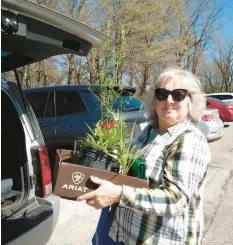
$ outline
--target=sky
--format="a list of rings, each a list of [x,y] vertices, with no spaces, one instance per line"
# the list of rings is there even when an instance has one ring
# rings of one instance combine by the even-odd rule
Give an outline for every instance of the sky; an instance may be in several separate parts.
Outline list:
[[[224,11],[222,14],[221,18],[219,19],[220,23],[226,23],[222,29],[218,32],[218,35],[225,37],[229,37],[233,38],[233,0],[227,0],[229,1],[228,6]]]

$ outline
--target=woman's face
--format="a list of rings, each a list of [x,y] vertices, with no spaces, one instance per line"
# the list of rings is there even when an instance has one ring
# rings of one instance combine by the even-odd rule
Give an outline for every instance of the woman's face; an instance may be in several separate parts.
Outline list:
[[[188,113],[188,101],[190,100],[189,96],[186,95],[185,99],[182,101],[174,101],[170,93],[168,96],[167,100],[163,100],[161,101],[156,99],[156,103],[155,108],[158,116],[159,128],[160,131],[165,131],[170,127],[174,126],[182,121],[187,117]],[[175,89],[183,89],[183,88],[180,82],[172,80],[168,80],[159,88],[163,88],[171,91]]]

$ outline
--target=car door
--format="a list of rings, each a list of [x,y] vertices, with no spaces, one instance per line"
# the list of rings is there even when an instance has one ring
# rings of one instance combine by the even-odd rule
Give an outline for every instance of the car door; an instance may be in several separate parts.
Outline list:
[[[87,126],[86,124],[88,116],[88,110],[85,104],[77,91],[56,91],[55,102],[56,106],[55,107],[55,112],[56,116],[54,124],[55,136],[55,145],[62,146],[73,147],[75,139],[78,137],[83,137],[87,131]]]
[[[38,92],[26,92],[26,94],[27,98],[33,109],[38,119],[41,130],[47,147],[52,147],[54,140],[55,131],[54,126],[55,117],[54,96],[54,91],[40,91]]]

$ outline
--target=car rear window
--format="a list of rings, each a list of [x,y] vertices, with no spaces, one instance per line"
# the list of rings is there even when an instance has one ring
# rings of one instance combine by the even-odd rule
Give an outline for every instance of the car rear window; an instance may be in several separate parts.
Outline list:
[[[222,95],[210,95],[206,97],[211,98],[215,98],[221,100],[223,99]]]
[[[231,95],[222,95],[224,100],[226,100],[233,99],[233,96]]]
[[[90,91],[80,91],[79,93],[85,103],[85,104],[87,107],[89,111],[95,111],[100,110],[100,102],[97,96]]]
[[[231,95],[226,94],[222,94],[220,95],[209,95],[206,97],[211,98],[215,98],[221,100],[229,100],[233,99],[233,96]]]
[[[212,97],[208,97],[209,99],[219,103],[222,104],[228,104],[228,103],[222,100]]]
[[[56,116],[62,116],[76,114],[77,114],[88,111],[83,101],[78,92],[66,91],[56,91]]]
[[[137,99],[130,96],[129,93],[124,92],[116,101],[113,108],[114,108],[115,111],[119,110],[123,112],[130,111],[138,111],[141,109],[143,109],[143,106],[140,100]],[[79,92],[89,110],[95,111],[99,109],[100,109],[100,100],[98,99],[99,91],[100,90],[93,90],[92,92],[90,91],[81,91]],[[93,93],[94,91],[94,95]]]
[[[133,97],[132,97],[136,90],[135,88],[126,88],[122,90],[118,89],[118,87],[115,87],[114,90],[119,93],[121,93],[121,96],[118,97],[113,107],[115,111],[119,110],[123,112],[130,111],[138,111],[142,109],[144,109],[143,105],[141,101]],[[99,96],[100,90],[98,87],[97,89],[93,89],[93,92],[98,96]]]
[[[117,100],[114,106],[115,111],[116,110],[119,110],[123,112],[130,111],[138,111],[142,109],[143,109],[143,105],[142,105],[141,101],[133,97],[129,96],[120,96]]]

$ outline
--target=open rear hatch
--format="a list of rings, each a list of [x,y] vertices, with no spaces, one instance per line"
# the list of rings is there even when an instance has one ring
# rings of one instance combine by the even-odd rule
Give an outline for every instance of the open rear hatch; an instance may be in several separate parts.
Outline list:
[[[1,13],[2,21],[1,25],[2,31],[2,51],[4,51],[4,57],[2,57],[2,72],[9,71],[13,69],[46,59],[47,58],[55,55],[72,53],[85,57],[93,46],[100,46],[100,40],[103,36],[101,33],[75,20],[49,9],[34,3],[23,0],[2,0]]]

